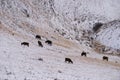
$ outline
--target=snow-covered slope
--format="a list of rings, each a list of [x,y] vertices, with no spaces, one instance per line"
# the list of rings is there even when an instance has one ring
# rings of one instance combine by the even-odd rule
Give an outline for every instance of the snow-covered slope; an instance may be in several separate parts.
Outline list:
[[[116,49],[120,49],[120,42],[119,44],[120,40],[120,21],[114,21],[110,22],[106,24],[103,26],[102,25],[103,29],[102,27],[101,29],[97,34],[97,40],[100,40],[101,43],[110,47],[112,47]]]
[[[117,49],[118,49],[120,39],[119,38],[119,21],[112,24],[111,21],[120,19],[120,10],[119,12],[120,4],[119,6],[120,0],[90,0],[92,1],[86,0],[0,0],[0,80],[120,80],[120,57],[116,56],[101,54],[97,54],[100,53],[91,48],[95,48],[92,44],[97,41],[103,45]],[[101,30],[97,33],[93,33],[92,29],[95,22],[101,22],[105,25],[99,29]],[[44,47],[39,47],[37,41],[34,36],[38,34],[42,37],[41,41]],[[65,63],[65,57],[71,58],[74,64],[69,64]],[[49,39],[53,42],[52,46],[46,45],[45,41]],[[81,57],[81,51],[87,51],[87,57]],[[109,37],[103,35],[107,32],[107,34],[111,33],[116,35],[110,36],[113,37],[109,40]],[[29,47],[21,45],[23,41],[30,43]],[[106,56],[109,58],[109,61],[103,61],[101,57]],[[114,41],[114,46],[110,43]],[[88,47],[89,44],[94,47]],[[44,61],[39,60],[40,57]],[[114,29],[112,32],[111,28]],[[110,27],[108,26],[113,25]],[[110,30],[109,32],[106,31]]]
[[[12,36],[8,34],[7,33],[3,34],[0,33],[0,80],[102,80],[100,79],[108,80],[119,80],[120,78],[120,65],[119,61],[120,61],[119,57],[113,56],[109,56],[109,62],[103,61],[102,60],[102,56],[104,55],[99,55],[92,51],[91,52],[91,53],[87,55],[89,57],[81,57],[80,54],[82,50],[83,49],[66,48],[53,44],[53,46],[46,45],[42,39],[41,42],[43,43],[44,47],[42,48],[37,45],[37,41],[35,38],[31,38],[31,41],[28,42],[30,43],[30,47],[25,46],[21,46],[21,41],[24,41],[21,38]],[[73,63],[74,64],[69,64],[64,62],[65,57],[68,57],[72,59]],[[39,58],[41,58],[44,60],[39,60]],[[25,42],[25,40],[27,41],[29,40],[24,39]]]
[[[115,54],[120,55],[120,42],[119,44],[120,40],[120,21],[119,20],[116,20],[109,22],[102,25],[100,29],[96,30],[98,31],[94,33],[94,36],[95,40],[93,42],[95,46],[94,47],[98,48],[99,46],[99,50],[98,51],[102,53]],[[98,45],[97,46],[95,41],[97,41]]]
[[[110,21],[120,19],[120,10],[119,12],[120,4],[119,6],[120,1],[118,0],[101,0],[103,1],[99,0],[100,1],[96,0],[90,0],[92,1],[86,0],[58,0],[60,1],[54,0],[54,5],[53,5],[55,12],[59,15],[63,15],[70,25],[71,24],[72,24],[80,29],[83,28],[83,29],[87,29],[92,28],[93,24],[96,22],[105,22],[103,23]]]

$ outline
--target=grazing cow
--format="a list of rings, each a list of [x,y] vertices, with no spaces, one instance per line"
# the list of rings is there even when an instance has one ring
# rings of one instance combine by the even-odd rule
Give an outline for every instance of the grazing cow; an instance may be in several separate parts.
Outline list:
[[[41,39],[41,36],[40,35],[36,35],[36,39]]]
[[[43,47],[43,44],[39,41],[38,40],[38,45],[41,47]]]
[[[71,63],[73,64],[73,61],[69,58],[65,58],[65,62],[68,63],[66,62]]]
[[[27,42],[22,42],[21,45],[25,45],[29,47],[29,43]]]
[[[103,56],[103,60],[104,60],[108,61],[108,57],[107,56]]]
[[[44,42],[51,46],[52,45],[52,41],[48,40],[47,40]]]
[[[85,56],[86,58],[87,54],[87,53],[83,51],[81,54],[81,56]]]

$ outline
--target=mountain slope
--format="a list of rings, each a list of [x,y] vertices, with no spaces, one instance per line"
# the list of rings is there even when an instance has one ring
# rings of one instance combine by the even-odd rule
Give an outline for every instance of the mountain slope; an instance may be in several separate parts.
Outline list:
[[[111,0],[106,0],[102,1],[94,0],[88,1],[90,0],[35,0],[0,0],[0,80],[120,80],[120,60],[119,56],[103,54],[97,54],[102,52],[95,50],[98,48],[102,49],[100,45],[110,48],[112,47],[113,50],[119,48],[119,36],[118,38],[119,32],[119,20],[120,18],[119,11],[120,5],[119,7],[120,0],[114,0],[114,2]],[[103,24],[97,33],[93,32],[93,27],[96,22],[100,22]],[[40,35],[42,39],[40,40],[43,45],[43,48],[37,45],[38,39],[35,38],[36,35]],[[70,58],[73,62],[73,64],[64,63],[66,57]],[[46,40],[51,40],[53,43],[51,47],[45,43]],[[87,57],[82,57],[81,54],[83,51],[87,52]],[[102,60],[103,55],[109,58],[108,62]],[[29,42],[29,47],[20,44],[23,42]],[[113,35],[106,36],[105,33],[109,34],[113,33]],[[99,45],[98,47],[93,44],[95,43]],[[114,46],[110,43],[114,41]],[[109,41],[109,36],[112,37]],[[108,29],[111,31],[107,33]],[[112,20],[116,20],[115,22]]]
[[[39,47],[36,42],[37,42],[36,39],[32,38],[33,41],[30,41],[30,47],[25,46],[21,46],[20,43],[21,38],[19,38],[11,37],[11,35],[5,34],[0,34],[0,51],[1,49],[0,58],[0,79],[3,80],[7,80],[5,79],[12,80],[35,80],[40,80],[38,79],[45,80],[56,80],[54,79],[63,80],[102,80],[100,79],[109,80],[114,80],[112,79],[119,80],[120,78],[120,74],[119,76],[120,70],[120,62],[119,64],[120,59],[118,57],[114,56],[109,56],[110,62],[102,61],[102,58],[101,60],[102,55],[98,55],[95,53],[91,52],[91,53],[87,55],[89,57],[82,57],[80,56],[81,50],[71,48],[71,49],[58,46],[54,44],[53,45],[53,46],[46,45],[44,42],[44,40],[41,40],[44,46],[43,48]],[[73,64],[69,64],[64,62],[64,58],[67,57],[68,57],[72,59],[73,60]],[[44,59],[42,60],[44,61],[37,60],[40,58]],[[118,63],[115,63],[115,61],[118,61]]]

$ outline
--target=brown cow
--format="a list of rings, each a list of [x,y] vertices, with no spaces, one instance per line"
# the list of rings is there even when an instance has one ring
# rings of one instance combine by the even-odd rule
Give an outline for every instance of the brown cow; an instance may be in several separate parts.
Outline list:
[[[103,56],[103,60],[104,60],[108,61],[108,57],[107,56]]]
[[[69,58],[65,58],[65,62],[68,63],[72,63],[73,65],[73,61]]]
[[[40,35],[36,35],[35,38],[37,39],[41,39],[41,36]]]
[[[85,56],[86,58],[87,54],[87,53],[83,51],[81,54],[81,56]]]
[[[52,41],[48,40],[47,40],[44,42],[51,46],[52,45]]]
[[[39,41],[38,40],[38,45],[41,47],[43,47],[43,44]]]
[[[21,45],[25,45],[29,47],[29,43],[27,42],[22,42]]]

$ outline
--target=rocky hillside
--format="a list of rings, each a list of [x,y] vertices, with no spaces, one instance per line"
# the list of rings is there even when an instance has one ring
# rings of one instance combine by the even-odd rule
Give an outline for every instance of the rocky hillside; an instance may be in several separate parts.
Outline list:
[[[9,28],[16,33],[20,33],[18,34],[23,35],[25,34],[31,36],[32,36],[42,31],[41,28],[45,28],[49,27],[55,32],[63,36],[68,39],[76,40],[83,44],[83,45],[92,46],[97,49],[97,48],[98,47],[93,45],[93,41],[92,39],[94,39],[95,43],[97,40],[99,44],[100,42],[100,45],[105,45],[103,46],[108,47],[114,49],[119,49],[120,44],[118,43],[119,41],[119,28],[118,29],[114,29],[114,31],[110,28],[109,27],[110,24],[112,24],[113,28],[115,28],[114,25],[116,25],[119,27],[119,21],[114,23],[113,23],[115,19],[116,21],[120,19],[120,10],[119,12],[120,4],[119,6],[120,1],[118,0],[114,0],[114,3],[112,0],[106,1],[107,0],[102,1],[92,0],[90,2],[87,0],[62,0],[56,1],[58,0],[28,0],[30,1],[24,0],[0,0],[0,23],[4,24],[6,28],[7,27]],[[98,33],[97,34],[93,32],[93,28],[96,22],[97,23],[99,22],[105,24],[104,26],[108,28],[109,28],[109,32],[106,30],[101,31]],[[105,37],[104,34],[107,36],[108,35],[110,36],[109,37]],[[117,54],[119,54],[118,51],[120,50],[117,50]],[[115,33],[111,35],[109,35],[111,33]],[[118,36],[114,36],[114,35],[118,35]],[[22,32],[23,30],[24,32],[24,33]],[[96,35],[97,37],[97,38],[95,37]],[[111,39],[108,38],[112,37],[111,38]]]
[[[120,6],[120,0],[62,0],[0,0],[0,80],[120,80],[120,57],[115,55],[120,55],[120,14],[119,10]],[[52,41],[52,46],[51,46],[45,42],[48,40]],[[81,54],[84,50],[86,53],[86,57],[82,56]],[[35,35],[40,35],[41,39],[36,39]],[[70,58],[66,63],[65,58]],[[108,58],[103,60],[103,56]],[[22,42],[26,42],[25,46]],[[38,43],[39,40],[42,43]],[[112,55],[106,55],[110,53]],[[71,64],[68,64],[70,60]]]
[[[97,33],[95,33],[95,39],[100,42],[100,43],[104,45],[105,46],[101,48],[104,48],[101,50],[105,53],[116,54],[120,54],[120,42],[119,44],[120,38],[120,21],[119,20],[116,20],[106,23],[102,26],[101,27]]]

